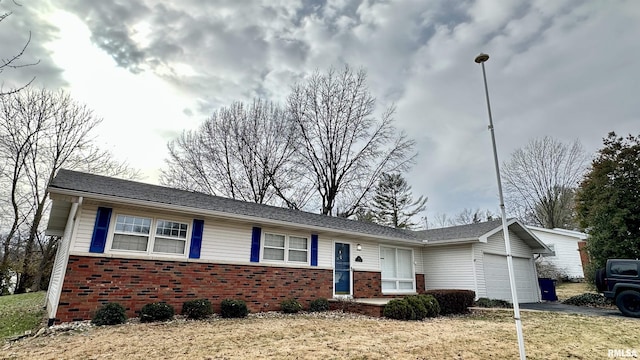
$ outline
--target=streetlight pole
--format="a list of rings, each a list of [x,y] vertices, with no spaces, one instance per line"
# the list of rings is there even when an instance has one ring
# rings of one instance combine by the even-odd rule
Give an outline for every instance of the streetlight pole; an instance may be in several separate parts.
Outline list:
[[[505,243],[505,249],[507,257],[507,261],[510,284],[515,322],[519,348],[520,359],[525,360],[526,358],[520,312],[517,295],[512,256],[503,195],[495,137],[486,76],[484,63],[489,59],[489,55],[482,53],[475,58],[475,62],[481,64],[489,119],[489,128],[491,135],[494,159],[498,188],[501,213],[502,221],[503,235]]]

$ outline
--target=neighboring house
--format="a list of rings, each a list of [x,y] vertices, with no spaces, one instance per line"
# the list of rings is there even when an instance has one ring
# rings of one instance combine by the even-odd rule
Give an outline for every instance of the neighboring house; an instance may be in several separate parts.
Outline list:
[[[504,247],[499,222],[417,232],[391,228],[370,223],[235,200],[142,183],[60,169],[49,188],[52,205],[47,234],[62,236],[51,277],[46,304],[50,322],[88,319],[99,306],[107,302],[120,302],[127,308],[128,316],[134,316],[145,303],[163,300],[179,309],[185,300],[200,298],[210,299],[217,311],[223,298],[244,299],[250,311],[278,310],[281,300],[295,298],[306,305],[315,298],[363,298],[392,297],[423,292],[432,288],[455,288],[475,290],[478,297],[511,299],[504,289]],[[518,281],[522,301],[540,301],[537,281],[529,275],[533,268],[533,253],[543,253],[549,250],[518,222],[512,219],[509,226],[514,254],[527,261],[516,260],[523,274]]]
[[[531,231],[555,253],[541,256],[539,260],[541,264],[550,264],[554,266],[563,273],[570,279],[583,279],[584,275],[583,264],[581,256],[580,243],[587,239],[587,234],[581,232],[562,229],[557,228],[549,229],[531,226],[527,226]]]

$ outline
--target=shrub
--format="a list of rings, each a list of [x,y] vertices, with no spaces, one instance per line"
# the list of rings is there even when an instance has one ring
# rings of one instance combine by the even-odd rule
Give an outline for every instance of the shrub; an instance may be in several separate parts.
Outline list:
[[[173,319],[175,312],[173,306],[163,302],[157,302],[155,303],[150,303],[143,306],[140,312],[140,321],[143,322],[164,321]]]
[[[424,303],[420,297],[415,295],[405,297],[405,299],[411,307],[413,311],[412,318],[407,320],[421,320],[428,316],[428,312]]]
[[[311,312],[319,312],[328,311],[330,308],[328,300],[324,298],[317,298],[310,303],[310,308],[309,308]]]
[[[563,301],[563,304],[579,306],[602,307],[606,307],[612,305],[612,302],[606,298],[602,295],[593,293],[586,293],[577,295]]]
[[[426,291],[426,295],[432,295],[437,301],[440,307],[442,315],[455,314],[460,314],[468,312],[467,308],[473,305],[475,296],[475,292],[470,290],[446,289],[440,289],[438,290],[430,290]]]
[[[284,313],[295,313],[299,312],[302,308],[302,305],[295,299],[288,299],[281,302],[281,308]]]
[[[107,303],[97,310],[97,311],[92,319],[91,323],[98,326],[107,325],[112,325],[121,324],[125,323],[127,319],[126,312],[125,308],[121,304],[117,303]]]
[[[389,318],[399,320],[409,320],[416,317],[413,309],[409,302],[405,299],[393,299],[386,304],[383,309],[383,316]]]
[[[182,309],[182,314],[186,316],[189,319],[203,319],[213,314],[212,306],[209,300],[205,299],[197,299],[184,302]]]
[[[424,305],[427,311],[427,313],[426,317],[435,317],[439,315],[441,311],[440,306],[438,302],[435,297],[431,295],[421,294],[417,296],[422,302]]]
[[[495,299],[483,298],[479,298],[475,303],[475,306],[486,308],[512,308],[512,304],[507,301],[503,300]]]
[[[245,318],[248,314],[248,310],[246,304],[243,300],[226,299],[221,302],[221,316],[224,318]]]

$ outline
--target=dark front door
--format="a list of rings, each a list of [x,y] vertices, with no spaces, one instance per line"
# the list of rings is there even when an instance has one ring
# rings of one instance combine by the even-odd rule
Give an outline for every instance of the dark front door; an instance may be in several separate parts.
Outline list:
[[[334,294],[338,296],[347,296],[351,295],[351,277],[350,254],[350,244],[340,243],[336,242],[334,252]]]

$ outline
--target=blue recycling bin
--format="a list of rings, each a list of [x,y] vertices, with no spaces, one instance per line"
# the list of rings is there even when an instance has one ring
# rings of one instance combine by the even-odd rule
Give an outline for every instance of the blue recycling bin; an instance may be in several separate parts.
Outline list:
[[[541,299],[549,301],[557,301],[558,299],[556,294],[556,290],[555,286],[556,280],[549,278],[539,278],[538,280],[541,293]]]

